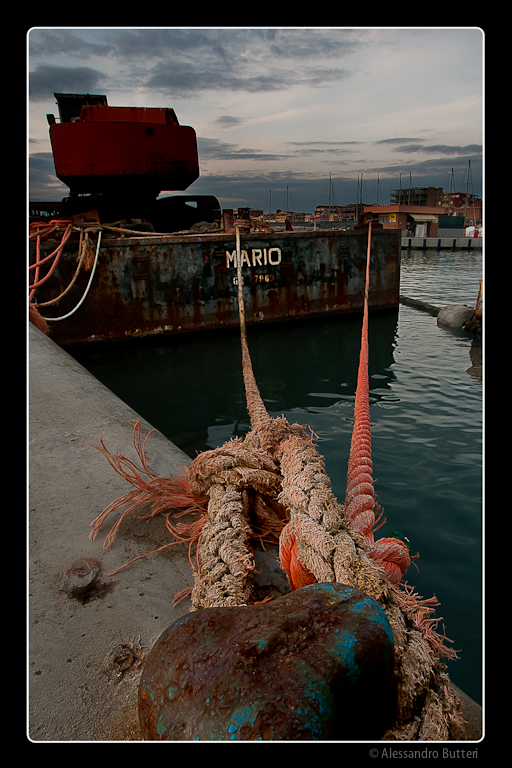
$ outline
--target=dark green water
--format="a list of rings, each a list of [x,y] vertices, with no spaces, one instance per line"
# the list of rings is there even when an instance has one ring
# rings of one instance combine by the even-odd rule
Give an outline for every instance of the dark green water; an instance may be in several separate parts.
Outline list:
[[[482,699],[482,413],[481,342],[437,327],[435,317],[402,304],[397,312],[370,314],[370,371],[373,463],[376,489],[388,523],[377,533],[378,538],[398,529],[410,539],[412,550],[421,556],[406,578],[424,598],[435,594],[441,604],[436,611],[461,658],[449,664],[450,678],[480,704]],[[241,370],[239,333],[229,333],[183,337],[131,346],[95,347],[72,352],[88,370],[191,457],[249,430]],[[337,497],[343,501],[360,343],[361,317],[328,319],[306,323],[291,323],[249,329],[249,345],[257,382],[269,412],[311,428]],[[483,270],[481,252],[409,251],[402,254],[401,294],[438,306],[459,303],[474,307]]]

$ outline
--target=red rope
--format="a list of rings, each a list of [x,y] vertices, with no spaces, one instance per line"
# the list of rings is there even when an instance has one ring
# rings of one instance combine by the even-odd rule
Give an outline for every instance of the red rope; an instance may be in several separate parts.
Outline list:
[[[302,563],[299,558],[296,538],[290,529],[290,523],[287,523],[281,534],[279,544],[279,556],[281,565],[287,576],[291,591],[292,591],[316,582],[316,578]]]
[[[353,527],[361,532],[368,547],[368,555],[383,568],[387,577],[391,583],[399,583],[410,565],[411,560],[408,548],[404,542],[393,537],[381,539],[375,542],[374,537],[376,522],[375,512],[379,510],[374,489],[372,469],[371,432],[369,397],[369,376],[368,372],[369,354],[368,329],[368,310],[371,240],[371,221],[369,222],[363,321],[360,356],[354,413],[354,423],[348,465],[345,501],[345,515]]]
[[[371,222],[369,222],[366,268],[363,321],[354,414],[354,421],[348,465],[345,501],[345,515],[352,525],[362,532],[367,543],[373,543],[373,536],[371,529],[375,521],[375,497],[372,473],[371,432],[369,398],[369,385],[368,366],[369,358],[368,335],[368,311],[369,273],[371,242]]]
[[[56,222],[54,227],[42,232],[37,231],[37,226],[39,222],[34,223],[36,231],[31,236],[35,235],[36,239],[36,259],[35,263],[29,266],[29,270],[35,270],[34,281],[29,287],[29,302],[32,300],[35,290],[47,281],[54,271],[62,253],[65,245],[71,234],[72,230],[72,222],[62,221],[64,222]],[[40,242],[43,235],[55,230],[58,225],[66,224],[66,228],[60,243],[54,251],[42,259],[40,257]],[[53,263],[45,276],[39,280],[39,270],[42,265],[50,261],[53,257]]]
[[[399,583],[411,563],[411,559],[408,548],[404,542],[393,537],[374,540],[374,531],[384,523],[379,524],[380,516],[376,519],[375,512],[379,512],[380,508],[376,501],[372,471],[371,432],[369,397],[369,375],[368,310],[371,240],[371,220],[368,231],[363,320],[357,385],[354,412],[354,421],[348,465],[345,501],[345,515],[352,526],[362,534],[368,549],[368,555],[383,568],[386,576],[391,583]],[[292,590],[313,582],[315,578],[303,565],[299,560],[295,536],[288,530],[289,524],[282,533],[280,544],[280,559]]]

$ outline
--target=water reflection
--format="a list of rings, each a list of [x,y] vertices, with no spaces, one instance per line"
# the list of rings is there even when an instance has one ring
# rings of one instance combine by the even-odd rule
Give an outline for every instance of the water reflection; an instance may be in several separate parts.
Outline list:
[[[469,357],[472,365],[465,371],[469,376],[476,381],[482,383],[483,379],[482,348],[482,339],[462,329],[448,327],[442,325],[438,327],[440,333],[444,333],[456,338],[469,347]]]
[[[483,373],[482,350],[482,341],[473,341],[471,345],[470,351],[471,367],[466,371],[472,379],[481,382],[483,381]]]
[[[250,428],[246,407],[241,365],[239,333],[229,331],[220,335],[191,336],[131,345],[112,344],[106,349],[84,348],[73,352],[74,356],[109,388],[192,457],[199,451],[212,448],[212,435],[218,445],[231,437],[245,434]],[[313,412],[341,401],[352,403],[356,388],[361,332],[361,318],[338,316],[311,322],[293,322],[248,327],[248,337],[254,372],[264,402],[272,415],[301,410]],[[369,333],[371,353],[369,369],[372,403],[393,396],[389,389],[396,376],[393,371],[398,315],[397,310],[373,313]]]

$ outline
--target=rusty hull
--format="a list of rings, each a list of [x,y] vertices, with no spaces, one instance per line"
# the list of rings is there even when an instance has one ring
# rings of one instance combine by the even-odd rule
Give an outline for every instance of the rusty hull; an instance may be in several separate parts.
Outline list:
[[[89,292],[80,308],[67,319],[49,323],[51,337],[62,346],[104,341],[223,328],[238,325],[235,234],[167,235],[110,238],[103,232],[97,267]],[[308,317],[328,313],[362,312],[368,229],[344,231],[253,233],[242,238],[241,244],[246,318],[248,324]],[[399,301],[401,231],[377,230],[372,231],[369,309],[397,308]],[[35,293],[37,304],[52,300],[61,294],[71,282],[78,263],[78,240],[69,241],[52,276]],[[55,305],[39,307],[40,314],[49,319],[66,315],[76,307],[86,289],[91,272],[82,272],[70,291]],[[41,258],[52,252],[59,243],[50,241],[41,243]],[[35,260],[35,245],[30,243],[30,263]],[[41,267],[40,279],[47,272]]]

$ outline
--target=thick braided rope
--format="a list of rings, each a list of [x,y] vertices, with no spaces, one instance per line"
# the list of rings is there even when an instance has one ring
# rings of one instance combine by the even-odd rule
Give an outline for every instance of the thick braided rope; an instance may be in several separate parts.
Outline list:
[[[434,598],[423,600],[405,585],[396,585],[390,582],[377,562],[370,556],[364,536],[343,519],[343,510],[333,495],[320,457],[305,436],[286,439],[279,449],[283,490],[278,500],[289,506],[291,519],[283,530],[280,540],[280,558],[292,588],[299,588],[313,582],[334,581],[352,586],[373,597],[385,611],[393,631],[395,644],[395,674],[398,704],[395,726],[384,735],[385,740],[445,740],[452,737],[463,722],[460,713],[460,703],[454,694],[440,656],[448,650],[443,647],[443,639],[435,631],[438,620],[429,619],[437,602]]]
[[[191,596],[193,610],[202,607],[215,607],[244,605],[251,602],[251,574],[255,566],[249,543],[251,529],[245,513],[241,489],[233,485],[224,485],[216,484],[211,487],[209,494],[208,512],[209,518],[203,527],[197,553],[200,564],[194,575],[194,585]]]
[[[245,338],[243,344],[244,375],[252,430],[244,440],[232,440],[220,449],[199,455],[191,465],[188,477],[193,492],[208,495],[208,519],[202,528],[198,551],[198,567],[194,574],[193,608],[217,605],[242,605],[251,602],[250,578],[255,566],[249,541],[251,529],[244,498],[246,488],[256,488],[289,508],[290,520],[281,533],[280,556],[293,588],[293,574],[304,579],[305,583],[332,581],[351,585],[372,596],[385,610],[393,630],[395,641],[395,673],[398,689],[398,707],[395,727],[385,735],[384,739],[451,739],[460,722],[459,703],[452,691],[439,656],[450,655],[435,630],[439,620],[429,618],[437,602],[434,597],[424,601],[405,585],[396,586],[386,575],[367,540],[366,531],[350,524],[332,492],[322,459],[302,427],[288,424],[287,419],[270,419],[256,386]],[[358,456],[355,446],[352,454],[362,466],[371,468],[367,456]],[[357,483],[353,497],[371,495],[359,491],[368,490]],[[368,441],[368,435],[360,435],[357,429],[360,445]],[[239,268],[239,301],[241,297],[241,281]]]
[[[194,574],[195,585],[192,592],[192,608],[247,604],[251,602],[251,574],[254,569],[254,561],[250,540],[251,528],[244,508],[242,492],[244,487],[252,487],[258,490],[276,490],[275,482],[280,486],[277,468],[269,458],[255,450],[249,450],[238,440],[234,440],[220,450],[201,454],[195,461],[189,471],[189,478],[194,491],[209,495],[208,520],[202,531],[197,551],[198,567]],[[236,226],[236,239],[239,313],[242,351],[242,365],[247,403],[252,426],[257,426],[268,422],[269,417],[256,384],[247,343],[241,267],[240,232]]]
[[[336,571],[334,561],[338,563],[338,575],[343,583],[354,584],[355,574],[359,572],[358,563],[361,558],[374,561],[369,574],[383,569],[389,583],[399,583],[410,563],[409,551],[404,543],[394,538],[387,538],[374,542],[375,510],[376,505],[372,471],[371,437],[368,364],[369,360],[368,329],[368,305],[371,235],[371,221],[369,227],[366,266],[363,321],[358,376],[354,412],[354,421],[348,465],[345,504],[340,506],[332,493],[322,459],[305,433],[295,436],[293,442],[284,443],[278,456],[283,478],[283,492],[279,500],[290,509],[290,522],[281,535],[281,562],[288,575],[291,589],[317,581],[332,580]],[[356,557],[352,538],[366,545]],[[382,590],[376,586],[380,579],[373,579],[373,589],[360,588],[373,594]],[[319,513],[319,498],[325,506],[326,512]]]
[[[390,538],[374,541],[375,499],[372,471],[368,368],[368,304],[371,228],[369,224],[364,314],[354,421],[347,477],[345,504],[342,508],[332,494],[321,458],[305,435],[283,442],[279,453],[283,490],[279,500],[290,509],[290,520],[280,536],[280,557],[292,589],[317,581],[335,581],[356,587],[373,597],[385,610],[395,637],[395,675],[397,682],[399,704],[396,725],[384,738],[391,739],[445,739],[461,724],[460,703],[453,693],[439,655],[445,651],[441,637],[434,631],[437,621],[429,619],[436,599],[423,601],[406,588],[397,587],[410,562],[409,552],[401,540]]]
[[[368,542],[373,542],[371,531],[374,520],[375,499],[372,472],[370,411],[369,402],[369,386],[368,369],[369,359],[368,336],[368,304],[371,233],[371,221],[368,232],[363,321],[361,339],[360,354],[354,412],[354,421],[348,465],[345,501],[345,515],[350,522],[361,531]]]
[[[246,397],[247,406],[252,427],[254,429],[266,422],[268,422],[270,418],[259,391],[254,374],[247,340],[245,311],[243,295],[243,279],[241,269],[240,226],[236,226],[237,282],[238,280],[238,303],[240,326],[240,335],[242,354],[242,368]]]
[[[192,608],[251,604],[252,574],[255,566],[252,548],[250,542],[252,531],[244,498],[244,490],[250,488],[273,497],[278,496],[281,486],[278,468],[270,457],[258,450],[253,441],[236,438],[218,449],[201,453],[189,468],[188,476],[191,487],[195,493],[208,496],[208,518],[202,529],[197,550],[198,567],[194,572],[194,586],[192,592]]]
[[[376,502],[373,479],[369,393],[369,372],[368,310],[371,240],[371,220],[368,231],[363,318],[358,375],[354,411],[354,422],[348,464],[345,501],[345,515],[350,524],[361,533],[368,548],[368,554],[385,572],[390,583],[399,583],[409,567],[411,560],[408,548],[401,540],[392,537],[380,539],[375,543],[374,536]]]

